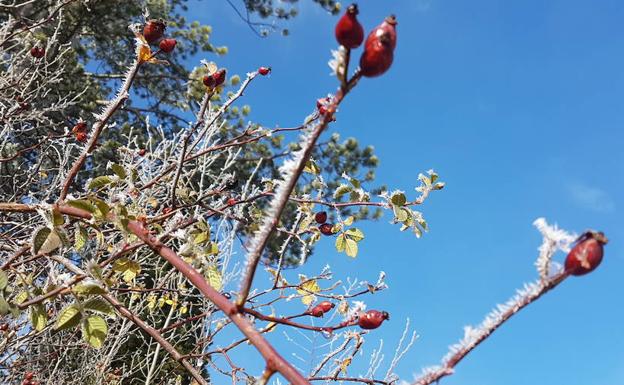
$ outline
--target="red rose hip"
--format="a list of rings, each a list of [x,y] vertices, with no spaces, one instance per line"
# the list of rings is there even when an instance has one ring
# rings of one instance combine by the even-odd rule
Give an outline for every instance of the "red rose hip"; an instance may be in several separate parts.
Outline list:
[[[329,223],[324,223],[319,226],[319,229],[321,233],[327,236],[329,236],[334,234],[333,229],[333,225]]]
[[[310,309],[308,313],[313,316],[316,317],[321,317],[335,307],[335,306],[336,305],[331,302],[327,301],[323,301],[318,304],[311,309]]]
[[[170,38],[166,39],[164,39],[159,43],[159,47],[162,52],[168,53],[172,52],[175,47],[177,43],[176,39]]]
[[[38,59],[43,57],[45,54],[45,49],[41,47],[32,47],[30,51],[31,56]]]
[[[144,27],[143,31],[143,35],[146,41],[150,44],[152,44],[159,40],[163,35],[166,28],[166,25],[163,20],[157,20],[153,19],[148,21]]]
[[[360,46],[364,38],[364,31],[362,25],[357,21],[358,9],[357,4],[351,4],[343,16],[339,20],[335,28],[335,36],[338,43],[347,48],[352,49]]]
[[[264,76],[268,75],[271,71],[271,68],[269,67],[261,67],[258,69],[258,73],[263,76]]]
[[[367,329],[368,330],[377,328],[382,324],[384,320],[389,320],[389,314],[384,311],[371,310],[360,314],[358,321],[358,325],[363,329]]]
[[[580,276],[588,273],[594,270],[601,263],[603,256],[603,246],[609,242],[602,232],[588,231],[579,237],[576,244],[568,254],[565,261],[565,271],[571,275]]]
[[[328,218],[327,212],[323,211],[319,212],[318,211],[315,215],[315,221],[319,224],[324,224],[327,220],[327,216]]]
[[[393,53],[396,46],[396,26],[397,24],[395,16],[389,16],[377,27],[368,35],[365,44],[365,48],[360,60],[361,75],[368,77],[375,77],[381,75],[389,69],[393,61]]]

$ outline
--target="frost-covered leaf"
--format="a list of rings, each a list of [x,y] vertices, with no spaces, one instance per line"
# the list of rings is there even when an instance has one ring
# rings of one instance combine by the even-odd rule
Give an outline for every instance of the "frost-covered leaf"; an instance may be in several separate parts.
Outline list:
[[[80,284],[73,287],[72,290],[74,293],[82,295],[89,295],[106,294],[106,290],[97,284],[95,283],[83,283],[85,284]]]
[[[345,249],[345,234],[341,234],[337,236],[335,243],[335,247],[338,252],[343,252]]]
[[[29,293],[26,291],[22,291],[14,297],[12,301],[13,303],[18,305],[22,303],[28,299],[29,297]]]
[[[217,267],[216,265],[212,264],[207,267],[206,271],[206,275],[210,284],[215,290],[220,291],[222,288],[222,277],[221,273]]]
[[[78,251],[82,250],[85,246],[88,240],[88,233],[86,229],[78,224],[76,224],[74,235],[74,248],[77,252]]]
[[[345,243],[345,251],[348,256],[351,257],[355,258],[357,256],[358,252],[358,246],[357,242],[349,238],[346,238]]]
[[[309,305],[315,301],[316,296],[312,294],[320,291],[320,287],[315,279],[309,279],[304,275],[299,276],[301,283],[297,289],[297,293],[302,294],[301,300],[304,305]]]
[[[354,217],[352,216],[348,216],[343,222],[344,226],[348,226],[352,225],[354,221]]]
[[[1,291],[0,294],[0,315],[4,316],[8,314],[11,309],[9,304],[4,297],[4,295]]]
[[[352,191],[352,187],[347,185],[341,184],[343,185],[338,186],[335,191],[334,193],[334,197],[337,201],[338,200],[343,196],[348,193]]]
[[[95,315],[90,315],[82,321],[81,327],[83,338],[88,344],[97,349],[102,347],[106,337],[108,331],[108,327],[106,321],[102,317]]]
[[[0,291],[4,290],[7,287],[8,283],[8,277],[6,273],[2,270],[0,270]]]
[[[360,229],[356,228],[351,228],[346,231],[347,236],[357,242],[359,242],[364,239],[364,234]]]
[[[320,174],[320,170],[321,171],[317,164],[311,159],[309,159],[306,163],[306,164],[303,171],[304,172],[310,173],[316,175]]]
[[[396,206],[404,206],[406,203],[407,202],[405,194],[401,192],[396,192],[392,194],[391,199],[392,204]]]
[[[75,304],[73,304],[66,307],[60,311],[56,322],[54,326],[55,330],[63,330],[67,329],[72,328],[79,325],[81,318],[81,314],[79,306]]]
[[[110,167],[113,172],[121,179],[125,179],[127,176],[127,174],[125,170],[121,165],[113,163]]]
[[[124,281],[129,283],[133,281],[138,274],[140,273],[141,269],[140,265],[136,262],[130,260],[126,258],[123,258],[116,260],[113,266],[113,271],[117,272],[122,273],[122,277]]]
[[[64,224],[65,220],[63,216],[58,209],[52,209],[52,214],[51,216],[53,225],[56,226],[60,226]]]
[[[89,183],[87,187],[90,190],[96,190],[107,185],[112,183],[114,180],[110,176],[106,175],[102,176],[99,176],[92,179]]]
[[[72,200],[67,202],[67,206],[68,205],[72,207],[80,209],[93,213],[96,211],[96,208],[90,201],[86,200]]]
[[[35,231],[32,238],[31,243],[32,254],[38,254],[41,248],[47,239],[50,234],[52,230],[46,227],[41,227]]]

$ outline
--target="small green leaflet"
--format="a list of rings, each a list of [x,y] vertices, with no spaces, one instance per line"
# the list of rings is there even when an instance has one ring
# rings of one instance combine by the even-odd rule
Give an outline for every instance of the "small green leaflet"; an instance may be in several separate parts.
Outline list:
[[[66,307],[60,311],[56,322],[54,328],[56,330],[63,330],[71,328],[78,326],[82,317],[79,306],[75,304]]]
[[[82,320],[81,327],[83,338],[88,344],[97,349],[102,347],[108,332],[108,327],[106,321],[102,317],[95,315],[91,315]]]

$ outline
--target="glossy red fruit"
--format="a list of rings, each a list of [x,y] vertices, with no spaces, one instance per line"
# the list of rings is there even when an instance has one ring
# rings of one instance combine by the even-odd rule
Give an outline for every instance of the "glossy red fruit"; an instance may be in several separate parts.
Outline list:
[[[215,85],[213,86],[217,87],[221,85],[225,82],[226,76],[226,69],[221,68],[212,75],[213,79],[214,77]]]
[[[358,325],[363,329],[376,329],[382,324],[384,320],[389,320],[389,314],[384,311],[371,310],[360,314],[358,321]]]
[[[150,44],[152,44],[161,39],[163,35],[166,28],[166,25],[163,20],[157,20],[153,19],[148,21],[144,27],[143,31],[143,35],[146,41]]]
[[[576,244],[566,257],[565,264],[565,271],[570,274],[577,276],[586,274],[594,270],[601,263],[603,256],[603,246],[609,242],[602,232],[589,231],[580,236]]]
[[[234,206],[233,205],[237,204],[237,200],[234,198],[230,198],[227,200],[227,204],[230,206]]]
[[[323,301],[318,304],[311,309],[309,310],[309,314],[315,317],[321,317],[335,307],[335,306],[336,305],[331,302],[327,301]]]
[[[395,16],[390,16],[385,19],[383,23],[371,31],[366,40],[364,51],[360,59],[360,67],[362,76],[373,77],[381,75],[389,69],[393,61],[393,53],[396,46],[396,26],[397,24]]]
[[[144,156],[146,154],[146,150],[145,149],[141,149],[138,151],[138,155],[140,156]]]
[[[322,234],[329,236],[334,234],[333,229],[333,224],[328,223],[324,223],[319,226],[319,229]]]
[[[320,211],[322,212],[317,212],[314,217],[316,222],[319,224],[324,224],[327,220],[328,215],[327,214],[325,211]]]
[[[335,28],[335,36],[338,43],[347,48],[352,49],[360,46],[364,38],[364,31],[362,25],[357,21],[358,9],[357,4],[351,4],[347,9],[344,15],[339,20]]]
[[[34,373],[32,372],[26,372],[24,376],[24,379],[27,380],[32,380],[34,377]]]
[[[271,68],[269,67],[261,67],[258,69],[258,73],[263,76],[264,76],[268,75],[271,71]]]
[[[41,47],[32,47],[30,51],[31,56],[35,58],[42,58],[45,54],[45,49]]]
[[[4,324],[0,324],[0,331],[4,332],[8,330],[9,326],[7,323],[2,323]]]
[[[203,84],[207,87],[211,88],[215,87],[215,80],[213,76],[209,75],[203,77]]]
[[[159,49],[165,53],[169,53],[173,51],[177,43],[176,39],[171,38],[167,38],[160,41],[159,45]]]
[[[83,143],[87,141],[87,133],[85,132],[79,132],[75,134],[76,140]]]

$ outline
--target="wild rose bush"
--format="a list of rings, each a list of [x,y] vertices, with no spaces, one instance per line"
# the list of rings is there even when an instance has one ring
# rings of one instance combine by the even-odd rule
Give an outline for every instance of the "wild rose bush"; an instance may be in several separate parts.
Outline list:
[[[128,66],[116,95],[92,118],[76,108],[62,134],[42,134],[50,116],[72,109],[79,97],[68,98],[54,88],[63,67],[71,58],[71,46],[60,44],[55,33],[37,41],[30,32],[56,19],[48,16],[24,28],[8,18],[0,31],[2,77],[0,84],[3,133],[0,148],[2,170],[0,272],[0,330],[0,378],[7,383],[102,384],[248,382],[267,383],[276,372],[295,385],[338,381],[390,384],[400,380],[394,371],[416,336],[407,326],[389,365],[383,368],[379,354],[371,356],[370,371],[353,376],[348,370],[361,351],[369,334],[382,330],[390,316],[382,309],[366,309],[366,297],[387,288],[384,274],[363,281],[335,278],[329,267],[308,276],[283,270],[288,266],[303,265],[316,242],[332,242],[338,252],[355,258],[365,235],[356,223],[366,217],[351,210],[387,209],[396,224],[420,237],[428,228],[422,212],[413,209],[445,185],[433,170],[419,175],[415,195],[397,191],[373,195],[364,182],[344,172],[343,181],[329,192],[324,170],[313,156],[320,140],[337,117],[339,104],[365,78],[379,76],[390,69],[397,42],[397,18],[389,16],[366,36],[352,4],[338,21],[335,32],[339,46],[329,63],[339,83],[336,92],[319,98],[311,96],[311,111],[299,126],[269,129],[255,124],[231,127],[231,114],[246,89],[259,81],[270,81],[268,66],[250,71],[234,90],[226,91],[226,69],[206,61],[190,80],[189,89],[202,90],[194,122],[184,129],[174,132],[165,126],[148,127],[140,136],[133,126],[121,133],[114,163],[96,164],[104,133],[120,128],[112,119],[132,97],[137,75],[153,66],[166,66],[178,42],[167,33],[166,21],[151,19],[130,26],[135,48],[128,47]],[[465,334],[438,366],[426,368],[413,384],[430,384],[453,372],[456,364],[511,316],[571,275],[587,274],[600,263],[606,238],[599,232],[586,232],[579,238],[537,219],[535,223],[544,238],[536,264],[539,277],[497,308],[477,327],[465,327]],[[313,370],[303,373],[275,350],[266,337],[277,328],[325,336]],[[257,144],[271,143],[281,132],[300,135],[276,175],[264,169],[262,156],[243,172],[238,167]],[[236,351],[249,342],[266,363],[263,373],[254,373],[236,359]],[[556,250],[569,251],[564,268],[551,261]],[[364,44],[357,69],[351,71],[353,50]],[[267,253],[267,244],[277,239],[277,255]],[[268,271],[270,279],[253,279],[260,268]],[[71,2],[59,2],[55,15]],[[90,178],[80,177],[86,169],[94,172]],[[230,340],[236,329],[240,338]],[[286,223],[285,212],[294,219]]]

